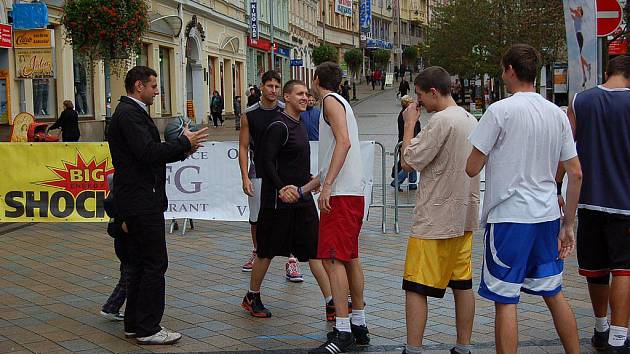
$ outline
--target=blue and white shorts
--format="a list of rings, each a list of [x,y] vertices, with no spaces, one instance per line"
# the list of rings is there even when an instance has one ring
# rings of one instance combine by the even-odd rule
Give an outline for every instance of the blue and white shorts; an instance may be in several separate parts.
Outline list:
[[[485,232],[485,243],[483,268],[479,291],[481,296],[497,303],[510,304],[515,304],[519,302],[521,290],[526,293],[548,297],[553,296],[561,291],[562,283],[563,262],[558,256],[558,236],[560,225],[559,219],[553,221],[531,224],[505,223],[487,224]]]

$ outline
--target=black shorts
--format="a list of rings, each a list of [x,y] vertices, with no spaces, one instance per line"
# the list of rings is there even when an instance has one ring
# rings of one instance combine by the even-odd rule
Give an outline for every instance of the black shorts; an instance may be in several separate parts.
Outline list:
[[[271,259],[276,256],[288,256],[292,254],[300,261],[304,262],[317,257],[317,251],[319,227],[319,220],[316,208],[313,201],[308,206],[296,208],[288,208],[276,209],[263,207],[259,213],[256,238],[257,240],[257,253],[258,257]]]
[[[584,276],[592,278],[608,276],[609,273],[615,276],[630,276],[630,216],[609,213],[579,208],[578,213],[577,250],[579,273]]]

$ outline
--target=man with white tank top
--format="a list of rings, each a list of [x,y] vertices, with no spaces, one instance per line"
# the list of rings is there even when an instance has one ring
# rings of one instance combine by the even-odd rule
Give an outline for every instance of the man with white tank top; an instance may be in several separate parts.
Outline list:
[[[302,187],[304,194],[322,185],[319,199],[320,219],[318,250],[318,258],[323,260],[324,267],[330,279],[333,299],[336,310],[336,324],[332,332],[328,333],[328,341],[313,352],[335,354],[349,351],[355,344],[364,345],[369,344],[368,330],[365,320],[363,293],[364,287],[364,275],[359,261],[358,248],[358,238],[362,225],[364,210],[364,181],[357,123],[349,103],[339,95],[334,92],[341,82],[343,72],[336,63],[326,62],[319,65],[315,71],[313,85],[316,96],[321,99],[322,105],[319,127],[320,139],[318,157],[319,174],[317,178]],[[348,291],[352,299],[352,321],[351,323],[346,304]]]

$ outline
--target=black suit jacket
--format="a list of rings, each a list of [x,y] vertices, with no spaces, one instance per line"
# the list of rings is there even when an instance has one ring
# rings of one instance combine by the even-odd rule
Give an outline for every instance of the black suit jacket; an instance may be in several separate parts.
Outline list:
[[[165,192],[166,170],[166,164],[172,162],[185,159],[186,153],[192,148],[189,140],[183,135],[175,141],[169,142],[161,142],[159,132],[155,124],[146,111],[137,103],[129,97],[123,96],[112,117],[108,132],[109,147],[115,172],[114,177],[114,184],[116,188],[116,197],[114,201],[119,212],[122,217],[160,213],[166,210],[168,200]]]

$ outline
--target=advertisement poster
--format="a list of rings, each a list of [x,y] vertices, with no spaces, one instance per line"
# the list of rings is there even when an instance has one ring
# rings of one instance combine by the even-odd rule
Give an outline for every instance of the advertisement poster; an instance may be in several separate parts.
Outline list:
[[[569,100],[571,100],[576,93],[597,85],[597,58],[596,11],[595,0],[563,0],[565,17],[565,23],[567,40],[568,60],[568,70]]]

